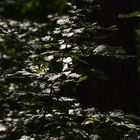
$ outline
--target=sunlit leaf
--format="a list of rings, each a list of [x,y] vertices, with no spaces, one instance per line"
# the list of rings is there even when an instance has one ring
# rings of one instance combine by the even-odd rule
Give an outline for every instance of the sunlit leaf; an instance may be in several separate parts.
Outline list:
[[[87,80],[88,76],[81,76],[78,80],[77,82],[81,82]]]
[[[47,44],[42,47],[44,48],[49,48],[53,47],[49,44]]]

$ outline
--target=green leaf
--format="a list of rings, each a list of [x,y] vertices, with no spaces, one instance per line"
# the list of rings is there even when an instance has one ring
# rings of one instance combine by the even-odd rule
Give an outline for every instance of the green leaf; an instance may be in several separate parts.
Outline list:
[[[70,26],[68,24],[64,24],[63,27],[65,29],[66,29]]]
[[[42,47],[44,48],[48,48],[47,49],[52,47],[51,44],[46,44]]]
[[[43,65],[43,68],[48,68],[49,67],[49,63],[47,62],[46,61]]]
[[[44,71],[44,69],[42,68],[40,68],[35,70],[37,71],[35,72],[40,73]]]
[[[118,17],[121,18],[127,18],[140,17],[140,11],[136,11],[126,14],[119,14]]]
[[[82,76],[82,78],[81,76],[77,82],[81,82],[87,80],[88,76]]]

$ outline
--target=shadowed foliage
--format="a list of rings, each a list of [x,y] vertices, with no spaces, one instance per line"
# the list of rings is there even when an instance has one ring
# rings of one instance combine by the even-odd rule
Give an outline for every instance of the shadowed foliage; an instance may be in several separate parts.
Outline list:
[[[136,81],[138,77],[136,62],[137,58],[136,54],[124,47],[123,41],[118,36],[123,28],[115,22],[108,21],[108,24],[104,19],[104,13],[106,16],[106,7],[104,1],[75,1],[57,0],[53,1],[37,0],[2,0],[0,3],[0,80],[0,139],[5,140],[59,140],[128,140],[132,139],[136,140],[140,139],[140,118],[133,114],[127,113],[137,113],[137,98],[136,94],[138,81]],[[139,13],[130,13],[126,16],[127,13],[121,13],[120,17],[137,17]],[[125,43],[128,36],[125,36]],[[98,18],[99,14],[103,15]],[[130,39],[136,38],[131,36]]]

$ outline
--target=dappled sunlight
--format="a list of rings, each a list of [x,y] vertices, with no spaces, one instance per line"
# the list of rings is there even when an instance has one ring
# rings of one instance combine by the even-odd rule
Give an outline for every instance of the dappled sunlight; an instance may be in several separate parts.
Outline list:
[[[131,55],[127,55],[126,51],[120,46],[113,46],[103,42],[107,37],[106,33],[110,33],[110,31],[117,31],[116,26],[103,27],[95,20],[91,21],[88,16],[95,10],[95,14],[99,8],[93,0],[83,0],[88,5],[84,8],[80,8],[72,3],[66,3],[67,0],[46,1],[44,0],[28,0],[24,2],[21,0],[9,0],[0,2],[0,6],[3,5],[0,9],[1,16],[0,23],[0,105],[1,109],[0,114],[0,139],[5,140],[59,140],[85,140],[108,140],[113,138],[113,140],[122,140],[131,139],[135,140],[140,139],[140,117],[133,115],[126,115],[122,110],[117,110],[105,112],[101,112],[96,107],[87,108],[80,102],[78,92],[82,84],[88,85],[94,87],[94,83],[87,83],[92,79],[99,79],[105,81],[109,79],[108,75],[101,69],[96,68],[93,63],[95,61],[95,57],[108,58],[123,61],[135,57]],[[90,88],[82,91],[85,102]],[[18,16],[12,16],[17,12]],[[100,61],[96,62],[99,66]],[[94,94],[94,89],[91,93]],[[99,82],[99,88],[101,88]]]

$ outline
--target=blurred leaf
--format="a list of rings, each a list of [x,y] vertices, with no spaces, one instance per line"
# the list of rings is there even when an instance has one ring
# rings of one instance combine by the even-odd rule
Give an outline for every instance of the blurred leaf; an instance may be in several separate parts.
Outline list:
[[[117,17],[122,18],[129,18],[140,17],[140,11],[136,11],[126,14],[119,14],[119,16]]]
[[[81,82],[87,80],[88,76],[81,76],[78,80],[77,82]]]
[[[42,47],[44,48],[48,48],[46,49],[53,47],[49,44],[47,44]]]

